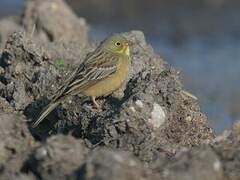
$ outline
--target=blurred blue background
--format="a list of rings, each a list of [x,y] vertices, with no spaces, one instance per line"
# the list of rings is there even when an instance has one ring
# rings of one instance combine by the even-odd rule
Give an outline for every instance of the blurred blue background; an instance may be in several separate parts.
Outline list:
[[[0,17],[10,15],[20,14],[22,9],[24,6],[23,0],[0,0]]]
[[[144,31],[147,40],[164,59],[176,68],[182,72],[182,80],[187,90],[197,96],[201,104],[202,111],[206,113],[209,119],[211,126],[218,132],[230,127],[234,121],[240,120],[240,82],[239,78],[240,72],[240,1],[236,0],[203,0],[199,1],[195,0],[131,0],[123,0],[119,1],[115,0],[66,0],[69,4],[76,12],[80,16],[85,17],[91,28],[91,36],[99,40],[114,32],[121,32],[136,29]],[[0,16],[15,15],[20,14],[24,6],[23,0],[0,0]]]

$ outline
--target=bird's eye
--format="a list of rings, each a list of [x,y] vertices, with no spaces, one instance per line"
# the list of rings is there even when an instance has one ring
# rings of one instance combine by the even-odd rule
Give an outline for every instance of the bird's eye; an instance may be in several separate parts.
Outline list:
[[[120,42],[116,42],[115,44],[116,46],[120,46],[122,44]]]

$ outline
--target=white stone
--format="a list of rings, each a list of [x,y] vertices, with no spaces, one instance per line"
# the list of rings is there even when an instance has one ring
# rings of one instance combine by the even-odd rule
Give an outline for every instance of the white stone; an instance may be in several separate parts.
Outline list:
[[[135,113],[136,111],[134,107],[132,105],[129,109],[133,112]]]
[[[151,120],[150,120],[152,125],[153,125],[154,128],[159,128],[165,121],[166,117],[165,113],[163,109],[159,104],[155,103],[153,105],[153,109],[151,113]]]
[[[215,171],[219,171],[221,168],[221,162],[218,160],[217,160],[213,163],[213,167]]]
[[[48,153],[46,148],[42,147],[38,149],[37,149],[35,157],[37,160],[41,160],[45,158],[43,157],[46,157]]]
[[[143,105],[142,101],[138,100],[137,99],[135,103],[139,108],[143,108],[144,105]]]

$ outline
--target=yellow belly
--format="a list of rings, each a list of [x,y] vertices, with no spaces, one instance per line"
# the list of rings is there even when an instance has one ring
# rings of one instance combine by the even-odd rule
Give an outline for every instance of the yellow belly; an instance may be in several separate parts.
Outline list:
[[[84,95],[94,97],[98,97],[108,95],[120,88],[123,83],[127,78],[129,70],[129,63],[130,65],[129,59],[122,61],[118,66],[118,67],[115,73],[106,78],[91,86],[81,93]]]

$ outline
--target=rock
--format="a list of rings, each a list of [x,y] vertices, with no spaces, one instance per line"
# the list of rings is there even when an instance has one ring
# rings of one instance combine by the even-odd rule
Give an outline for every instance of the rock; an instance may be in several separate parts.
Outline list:
[[[137,99],[135,103],[141,110],[144,106],[145,105],[141,102],[143,101],[138,100]]]
[[[70,179],[82,179],[86,180],[99,179],[125,180],[151,179],[152,180],[159,179],[157,175],[153,175],[148,169],[143,167],[140,162],[136,159],[130,154],[126,152],[118,151],[114,151],[107,149],[96,149],[87,159],[85,163],[79,170],[75,172],[75,176],[70,176],[69,180]]]
[[[20,27],[18,20],[19,22],[19,18],[15,17],[10,17],[2,19],[0,21],[0,48],[3,48],[7,40],[8,36],[12,34],[13,32],[22,30],[21,25]]]
[[[123,34],[127,39],[131,41],[132,44],[131,49],[132,68],[131,70],[129,79],[130,79],[134,76],[135,76],[139,73],[147,69],[155,69],[159,71],[160,74],[162,70],[163,70],[167,64],[167,63],[163,61],[161,57],[154,52],[152,47],[146,43],[144,34],[140,31],[135,30],[130,32],[124,33]]]
[[[239,168],[238,168],[240,165],[240,155],[239,157],[240,149],[239,126],[239,122],[236,122],[236,123],[233,128],[227,136],[222,136],[224,137],[219,140],[220,141],[214,142],[213,147],[215,152],[219,155],[221,162],[222,167],[223,167],[225,175],[231,180],[235,180],[239,179],[240,175]]]
[[[37,36],[40,40],[53,42],[63,42],[67,43],[70,42],[75,41],[84,46],[87,42],[87,36],[88,28],[86,24],[85,19],[77,17],[74,13],[69,7],[63,0],[30,0],[27,1],[23,16],[22,22],[24,27],[26,27],[27,33],[29,33],[33,36]]]
[[[173,159],[166,165],[161,170],[161,175],[167,180],[173,180],[177,179],[182,180],[193,180],[191,179],[200,180],[222,180],[226,178],[224,175],[223,170],[222,164],[219,158],[215,152],[211,148],[206,146],[207,147],[203,147],[196,149],[195,147],[193,150],[189,151],[190,150],[184,151],[179,151]]]
[[[1,140],[0,145],[0,162],[1,172],[4,174],[19,173],[21,169],[23,163],[30,153],[35,146],[35,143],[27,127],[26,123],[26,119],[22,116],[18,114],[0,112],[0,124],[1,122],[0,131],[0,136]],[[0,172],[0,176],[1,178],[1,174]]]
[[[165,113],[163,109],[159,104],[155,103],[153,105],[153,109],[151,113],[151,119],[149,119],[149,123],[151,123],[154,129],[155,128],[160,128],[161,125],[165,122],[166,118],[166,117]]]
[[[87,154],[89,150],[85,145],[83,141],[74,138],[70,136],[57,135],[59,136],[54,136],[48,139],[47,142],[36,149],[32,156],[26,161],[24,169],[25,172],[32,172],[36,175],[43,179],[64,179],[68,175],[74,171],[83,164]]]
[[[1,57],[1,63],[4,68],[5,73],[1,79],[2,83],[5,84],[5,88],[2,93],[2,97],[6,98],[10,103],[16,110],[24,110],[34,99],[34,95],[40,93],[34,93],[35,90],[34,85],[34,81],[35,81],[34,77],[37,73],[41,72],[41,64],[43,64],[43,56],[41,51],[39,47],[31,41],[27,39],[24,33],[18,32],[20,33],[15,33],[10,36],[6,44]],[[42,71],[47,71],[45,70],[42,69]],[[54,79],[54,75],[52,75],[52,76]]]
[[[224,180],[228,179],[233,180],[237,180],[240,176],[238,168],[240,164],[239,157],[239,123],[237,122],[234,126],[232,130],[225,131],[222,135],[216,138],[216,140],[212,141],[211,145],[207,144],[196,147],[191,149],[183,148],[177,151],[176,154],[169,159],[169,157],[163,156],[155,159],[155,160],[150,166],[153,172],[160,173],[161,177],[167,180],[180,179],[186,180],[195,179],[207,180],[209,179]]]
[[[25,7],[22,20],[22,24],[26,30],[26,34],[32,39],[39,44],[42,44],[44,51],[44,55],[49,59],[55,60],[62,59],[65,64],[72,65],[78,65],[88,52],[91,47],[90,43],[88,41],[88,26],[84,18],[78,18],[75,14],[63,0],[28,0]]]

